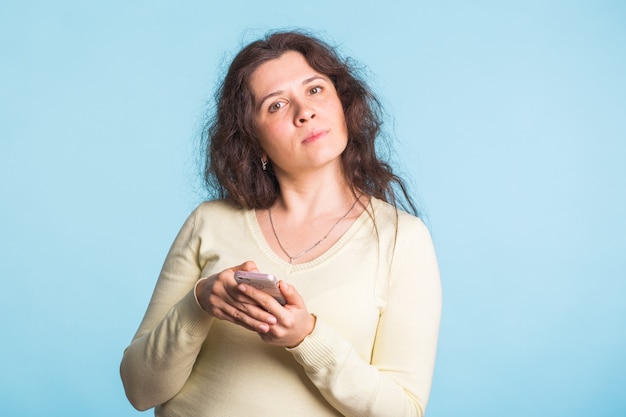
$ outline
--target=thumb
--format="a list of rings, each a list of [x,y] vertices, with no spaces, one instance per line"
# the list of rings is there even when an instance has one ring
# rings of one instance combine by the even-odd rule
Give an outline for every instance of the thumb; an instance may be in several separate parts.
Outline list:
[[[285,299],[287,305],[291,305],[302,306],[304,305],[303,299],[297,291],[293,286],[287,284],[285,281],[281,280],[279,283],[279,288]]]
[[[259,272],[257,268],[256,263],[253,261],[249,260],[241,264],[238,268],[241,270],[249,272]]]

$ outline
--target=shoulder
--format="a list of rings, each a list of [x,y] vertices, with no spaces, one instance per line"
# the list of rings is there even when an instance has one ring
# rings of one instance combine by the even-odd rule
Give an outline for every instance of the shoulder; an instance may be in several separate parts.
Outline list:
[[[224,199],[213,200],[205,201],[199,204],[195,210],[195,212],[204,214],[217,213],[230,214],[241,213],[245,211],[245,210]]]
[[[226,200],[220,200],[204,201],[198,205],[189,217],[196,226],[206,226],[207,224],[226,225],[233,221],[239,221],[241,218],[247,211]]]
[[[402,260],[406,262],[412,262],[418,259],[432,261],[436,260],[434,245],[430,231],[422,219],[395,207],[381,200],[372,198],[372,202],[373,220],[379,236],[383,242],[387,242],[391,255],[395,262]]]
[[[429,230],[422,219],[393,206],[385,201],[372,197],[371,202],[371,208],[374,220],[378,229],[389,229],[396,235],[400,237],[404,235],[410,236],[419,235],[425,235],[430,236]]]
[[[385,236],[390,238],[387,242],[389,246],[391,272],[390,281],[398,285],[409,285],[412,289],[422,285],[423,292],[426,284],[431,290],[431,294],[436,294],[440,287],[440,282],[437,258],[433,241],[429,230],[425,223],[420,218],[396,208],[391,205],[380,200],[373,200],[372,206],[374,210],[377,230],[382,230]]]

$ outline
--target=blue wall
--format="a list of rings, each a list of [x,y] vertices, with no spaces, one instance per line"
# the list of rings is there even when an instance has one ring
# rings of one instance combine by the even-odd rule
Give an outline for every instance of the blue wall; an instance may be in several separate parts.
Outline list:
[[[626,51],[626,3],[617,1],[414,1],[222,2],[129,1],[87,2],[8,1],[0,5],[0,245],[2,260],[0,302],[0,410],[1,415],[127,416],[138,415],[125,399],[118,374],[119,359],[140,321],[165,254],[180,225],[202,197],[196,169],[196,142],[214,85],[229,58],[244,43],[272,28],[309,27],[367,66],[372,84],[393,116],[387,124],[398,139],[396,165],[401,172],[411,176],[438,248],[444,291],[444,310],[437,366],[428,413],[430,417],[609,416],[626,415],[626,302]]]

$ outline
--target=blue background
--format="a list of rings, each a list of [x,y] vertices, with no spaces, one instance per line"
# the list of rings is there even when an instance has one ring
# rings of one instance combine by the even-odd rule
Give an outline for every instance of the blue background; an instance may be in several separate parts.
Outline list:
[[[436,243],[442,273],[444,308],[437,365],[428,416],[626,416],[626,220],[626,3],[619,1],[409,1],[225,2],[125,1],[91,2],[67,1],[3,1],[0,6],[0,237],[1,269],[0,314],[0,415],[138,416],[125,399],[118,373],[119,360],[141,319],[166,252],[183,221],[203,196],[197,173],[197,141],[213,89],[230,57],[245,43],[273,28],[308,27],[368,67],[370,81],[391,114],[387,125],[397,139],[394,163],[402,174],[410,176]]]

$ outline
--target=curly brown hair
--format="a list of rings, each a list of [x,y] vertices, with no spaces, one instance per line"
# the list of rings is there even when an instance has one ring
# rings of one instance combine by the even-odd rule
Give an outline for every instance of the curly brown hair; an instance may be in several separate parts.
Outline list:
[[[381,130],[382,110],[380,103],[367,86],[359,77],[357,69],[350,59],[342,59],[333,48],[323,41],[311,35],[296,31],[268,33],[265,38],[248,44],[235,56],[216,94],[216,108],[213,116],[206,125],[202,143],[205,148],[204,167],[204,180],[208,190],[246,209],[261,209],[270,207],[275,201],[280,191],[278,183],[271,169],[263,171],[261,161],[263,152],[257,139],[254,117],[254,95],[249,83],[252,73],[263,63],[279,57],[288,50],[301,53],[312,68],[330,78],[334,85],[343,107],[348,133],[348,144],[342,155],[342,163],[347,182],[355,192],[360,192],[379,198],[396,206],[396,190],[400,191],[404,201],[402,207],[417,215],[415,206],[402,179],[393,173],[390,165],[378,157],[375,144]]]

